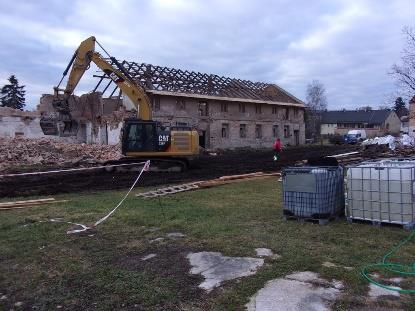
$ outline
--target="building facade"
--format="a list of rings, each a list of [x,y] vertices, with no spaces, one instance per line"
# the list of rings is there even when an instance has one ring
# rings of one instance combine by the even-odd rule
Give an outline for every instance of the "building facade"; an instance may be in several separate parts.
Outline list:
[[[190,97],[178,97],[166,95],[151,94],[152,102],[153,119],[161,122],[167,126],[188,126],[198,130],[200,146],[207,149],[231,149],[244,147],[261,148],[269,148],[278,136],[285,145],[298,145],[304,143],[304,116],[302,108],[274,104],[254,103],[247,101],[234,101],[203,99]]]
[[[167,126],[189,126],[198,130],[200,146],[207,149],[229,149],[249,147],[256,148],[269,148],[278,136],[285,145],[295,145],[304,144],[305,140],[304,111],[304,103],[277,85],[230,78],[220,76],[189,71],[124,61],[120,62],[134,81],[143,87],[151,99],[153,119],[161,122]],[[102,92],[103,96],[111,96],[117,92],[116,84],[111,88],[111,81],[104,73],[94,90],[99,90],[100,85],[106,86]],[[135,108],[125,100],[123,105],[129,109]],[[106,79],[109,84],[101,83]]]

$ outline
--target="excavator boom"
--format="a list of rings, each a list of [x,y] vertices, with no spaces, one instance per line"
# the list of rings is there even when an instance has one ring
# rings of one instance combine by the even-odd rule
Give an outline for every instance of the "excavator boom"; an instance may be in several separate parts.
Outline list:
[[[92,36],[82,42],[74,54],[71,60],[63,74],[61,82],[70,70],[68,80],[65,89],[60,89],[59,86],[54,87],[54,93],[53,106],[57,112],[52,116],[43,117],[40,122],[41,127],[44,133],[54,135],[61,134],[62,136],[74,134],[72,133],[77,130],[77,123],[72,118],[70,113],[69,100],[74,91],[85,72],[89,69],[91,61],[107,75],[133,103],[137,110],[139,119],[144,120],[151,120],[151,108],[150,101],[144,89],[135,83],[134,81],[114,57],[109,56],[110,62],[101,56],[101,54],[95,51],[96,38]]]

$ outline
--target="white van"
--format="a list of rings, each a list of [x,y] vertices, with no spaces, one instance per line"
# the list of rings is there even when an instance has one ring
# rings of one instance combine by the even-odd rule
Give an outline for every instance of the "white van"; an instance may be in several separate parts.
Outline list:
[[[349,130],[347,134],[345,136],[345,142],[351,144],[361,142],[367,138],[366,131],[364,130]]]

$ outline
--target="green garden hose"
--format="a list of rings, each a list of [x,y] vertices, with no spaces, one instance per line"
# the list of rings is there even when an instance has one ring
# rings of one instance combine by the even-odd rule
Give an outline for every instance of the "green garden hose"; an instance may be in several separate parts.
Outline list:
[[[415,262],[412,263],[412,265],[399,263],[395,262],[389,262],[388,259],[391,256],[403,246],[415,237],[415,230],[413,230],[411,234],[388,252],[383,258],[381,263],[369,264],[363,267],[361,272],[363,276],[368,282],[389,290],[396,291],[401,293],[410,294],[415,294],[415,289],[401,289],[391,286],[380,283],[369,277],[369,270],[374,270],[375,268],[379,270],[386,270],[406,277],[415,276]]]

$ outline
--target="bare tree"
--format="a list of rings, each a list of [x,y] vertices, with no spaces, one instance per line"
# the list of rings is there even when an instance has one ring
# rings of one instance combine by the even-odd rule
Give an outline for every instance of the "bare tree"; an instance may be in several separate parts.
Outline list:
[[[325,88],[323,84],[317,80],[313,80],[312,82],[308,84],[306,94],[306,108],[311,110],[314,111],[323,111],[328,108],[327,107],[327,98],[325,94]]]
[[[358,111],[371,111],[374,109],[370,106],[363,106],[356,109]]]
[[[378,106],[378,109],[381,110],[391,110],[391,107],[389,105],[385,104],[382,104]]]
[[[321,114],[323,111],[327,109],[327,98],[325,94],[325,88],[323,84],[317,80],[313,80],[312,82],[308,84],[306,93],[305,114],[305,122],[306,138],[315,138],[320,136]]]
[[[408,27],[404,27],[403,31],[406,41],[405,46],[403,50],[400,64],[395,64],[392,66],[392,70],[391,74],[395,77],[398,83],[402,88],[408,92],[408,95],[412,95],[415,91],[415,33],[413,29]]]

